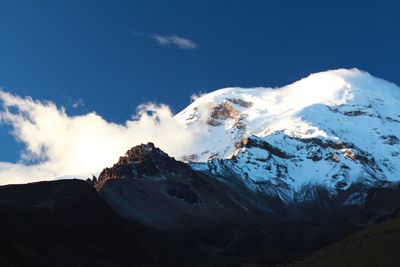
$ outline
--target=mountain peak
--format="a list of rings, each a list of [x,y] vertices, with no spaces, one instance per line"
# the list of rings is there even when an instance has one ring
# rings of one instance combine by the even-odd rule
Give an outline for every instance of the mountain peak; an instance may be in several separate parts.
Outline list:
[[[366,72],[355,68],[353,69],[343,69],[331,70],[312,74],[294,83],[278,88],[263,87],[249,88],[232,87],[220,89],[203,95],[198,98],[190,105],[176,116],[178,120],[187,123],[195,121],[195,118],[201,118],[202,113],[205,109],[212,110],[208,113],[213,113],[213,107],[227,103],[234,107],[239,111],[254,110],[259,110],[261,107],[263,112],[274,113],[283,113],[288,109],[298,111],[316,104],[334,105],[349,104],[361,102],[365,102],[365,98],[376,98],[388,101],[393,98],[400,102],[400,88],[394,84],[373,76]],[[197,116],[193,116],[193,111],[197,111]]]
[[[200,137],[189,155],[185,155],[184,160],[207,163],[212,160],[211,167],[219,164],[217,160],[223,160],[224,167],[229,168],[236,172],[256,190],[271,190],[267,188],[260,189],[260,183],[284,184],[288,198],[294,198],[294,193],[304,186],[312,183],[323,184],[333,191],[346,189],[352,184],[360,181],[369,184],[381,181],[393,181],[398,180],[400,148],[400,88],[394,84],[375,77],[366,72],[356,69],[339,69],[312,74],[292,84],[279,88],[227,88],[215,91],[200,97],[174,118],[185,127],[192,127],[206,129],[206,135]],[[241,146],[241,142],[249,137],[256,142],[250,146]],[[282,155],[295,155],[291,157],[282,157]]]
[[[123,157],[120,157],[118,164],[125,164],[131,162],[142,162],[146,160],[153,160],[156,158],[164,157],[168,157],[168,155],[154,145],[154,144],[150,142],[146,144],[141,144],[133,147],[129,150],[127,151]]]
[[[117,163],[113,167],[104,169],[99,176],[99,183],[101,184],[110,179],[131,178],[139,178],[156,175],[165,172],[173,172],[180,168],[182,163],[177,161],[173,158],[169,157],[167,154],[150,142],[148,143],[135,146],[127,151],[124,156],[120,157]]]

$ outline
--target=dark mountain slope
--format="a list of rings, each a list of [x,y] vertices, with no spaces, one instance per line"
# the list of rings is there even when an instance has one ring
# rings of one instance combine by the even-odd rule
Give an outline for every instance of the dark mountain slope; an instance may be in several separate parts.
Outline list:
[[[210,226],[229,224],[236,224],[243,225],[261,223],[273,214],[273,209],[281,209],[285,206],[279,199],[273,200],[263,195],[252,192],[242,185],[232,186],[221,182],[215,178],[199,172],[193,171],[189,165],[172,158],[151,143],[131,148],[112,168],[107,168],[100,174],[98,183],[95,185],[100,194],[110,206],[127,219],[138,222],[155,228],[169,230],[186,230]]]
[[[323,187],[312,189],[311,197],[297,203],[284,203],[279,199],[249,190],[243,183],[228,174],[224,177],[192,170],[188,164],[176,161],[150,143],[131,148],[112,168],[106,168],[94,184],[78,180],[66,180],[0,187],[0,266],[204,266],[274,266],[287,264],[367,227],[396,216],[400,209],[400,189],[398,185],[385,183],[380,187],[353,186],[332,198]],[[345,202],[349,194],[356,196],[355,201]]]
[[[4,186],[0,188],[0,266],[121,266],[128,262],[131,267],[132,262],[140,263],[144,261],[152,262],[140,246],[149,244],[143,244],[139,229],[135,230],[129,226],[100,198],[95,190],[85,182],[78,180],[61,180],[52,182],[42,182],[33,184]]]
[[[295,266],[320,267],[318,266],[330,267],[339,266],[344,267],[348,266],[355,267],[361,267],[378,266],[382,267],[389,266],[400,266],[400,218],[395,218],[361,232],[352,236],[339,241],[323,249],[316,252]]]
[[[323,226],[308,222],[284,223],[273,221],[253,225],[247,224],[241,225],[227,224],[216,226],[201,227],[188,231],[161,231],[144,227],[124,220],[105,203],[88,183],[78,180],[62,180],[21,185],[0,186],[0,266],[228,266],[232,264],[252,264],[252,266],[271,266],[288,262],[291,258],[327,244],[325,239],[320,243],[318,231],[326,232]],[[331,228],[330,238],[343,235],[344,231],[339,226],[340,222]]]

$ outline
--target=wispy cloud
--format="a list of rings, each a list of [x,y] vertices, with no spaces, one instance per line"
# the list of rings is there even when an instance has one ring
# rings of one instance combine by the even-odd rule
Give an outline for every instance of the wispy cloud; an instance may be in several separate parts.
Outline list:
[[[68,107],[71,107],[75,109],[83,108],[85,107],[85,103],[83,99],[81,98],[71,98],[70,96],[66,95],[63,94],[62,96],[65,100],[67,104]],[[1,101],[1,96],[0,99]],[[4,91],[3,92],[4,94]]]
[[[171,35],[166,35],[150,33],[139,33],[131,31],[132,35],[137,36],[143,36],[151,39],[158,43],[159,45],[164,46],[171,46],[176,47],[182,49],[195,49],[200,47],[192,40],[173,34]]]
[[[76,100],[72,103],[72,107],[76,109],[77,108],[86,106],[85,105],[85,104],[83,100],[83,99],[80,98]]]
[[[161,45],[166,45],[175,46],[182,49],[192,49],[199,48],[197,44],[190,40],[176,35],[171,35],[169,36],[163,35],[154,34],[150,36],[157,42]]]

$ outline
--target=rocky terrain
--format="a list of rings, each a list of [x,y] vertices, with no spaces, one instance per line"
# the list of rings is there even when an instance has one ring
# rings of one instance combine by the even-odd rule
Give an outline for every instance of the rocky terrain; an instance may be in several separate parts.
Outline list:
[[[268,181],[257,183],[258,189],[249,188],[247,183],[232,168],[232,159],[226,161],[222,160],[210,161],[208,165],[211,171],[193,170],[191,165],[178,161],[172,158],[151,143],[135,146],[126,152],[113,167],[104,169],[94,185],[104,200],[115,210],[124,217],[130,220],[159,229],[170,230],[187,230],[206,226],[230,224],[252,225],[271,220],[286,222],[307,221],[318,222],[341,219],[352,223],[358,227],[365,227],[380,221],[397,213],[397,204],[400,199],[398,182],[382,182],[373,186],[368,184],[354,183],[345,189],[339,190],[334,194],[327,188],[321,185],[314,184],[306,187],[300,192],[301,198],[289,201],[282,198],[278,191],[274,192],[274,186],[281,184],[281,192],[285,187],[281,176],[277,176],[275,185]],[[248,139],[242,145],[249,149],[256,147],[261,147],[277,157],[287,158],[291,157],[278,148],[256,139]]]
[[[263,196],[253,196],[252,192],[245,187],[228,186],[214,178],[203,173],[194,171],[189,165],[172,158],[151,143],[135,146],[127,152],[113,167],[104,169],[101,173],[95,186],[104,200],[124,217],[156,228],[168,230],[183,230],[197,228],[211,225],[232,224],[243,224],[248,221],[253,223],[264,221],[270,210]]]
[[[179,232],[191,247],[186,255],[201,255],[203,264],[228,263],[256,264],[271,266],[278,264],[289,264],[315,250],[351,234],[399,215],[400,207],[400,186],[396,183],[382,184],[378,187],[361,184],[354,184],[332,196],[327,188],[321,186],[312,188],[308,197],[295,202],[284,202],[279,195],[267,194],[250,190],[246,184],[236,177],[234,173],[224,172],[224,176],[214,176],[210,173],[193,170],[190,165],[173,159],[149,142],[130,149],[113,167],[104,169],[95,186],[102,198],[118,213],[129,221],[152,228],[173,233]],[[278,149],[266,145],[266,149],[275,154],[285,157]],[[196,257],[186,260],[192,264],[198,264]],[[247,141],[244,145],[249,147],[260,144]],[[350,201],[353,195],[358,195],[357,201]],[[175,242],[172,247],[180,247]]]

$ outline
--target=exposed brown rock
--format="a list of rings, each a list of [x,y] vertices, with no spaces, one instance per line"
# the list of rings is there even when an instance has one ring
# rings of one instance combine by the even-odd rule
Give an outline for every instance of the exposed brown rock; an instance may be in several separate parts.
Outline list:
[[[211,125],[212,126],[218,126],[222,125],[222,122],[219,121],[211,118],[209,120],[208,118],[207,124]]]
[[[253,104],[253,103],[239,99],[228,98],[227,100],[233,103],[242,107],[248,108],[252,106]]]
[[[329,160],[336,162],[340,162],[340,156],[339,158],[338,154],[334,153],[331,153],[331,155],[330,153],[326,159]]]
[[[245,147],[249,148],[253,147],[257,147],[265,150],[278,157],[286,159],[292,158],[293,156],[288,154],[280,149],[272,145],[265,141],[259,139],[255,137],[249,137],[251,138],[246,138],[242,139],[241,143],[238,143],[236,146],[240,147],[238,148]]]
[[[179,162],[170,157],[164,152],[158,148],[155,147],[153,143],[149,143],[136,146],[127,151],[124,156],[119,158],[119,161],[110,168],[106,168],[100,173],[96,187],[100,188],[104,182],[110,179],[129,178],[139,178],[145,176],[152,176],[158,174],[161,170],[173,172],[174,171],[181,168],[182,162]]]
[[[348,143],[345,143],[341,141],[336,141],[336,142],[329,140],[324,140],[317,138],[296,138],[297,140],[302,142],[305,143],[313,143],[323,148],[331,148],[337,150],[351,148],[353,148],[353,145]]]
[[[182,161],[187,162],[194,162],[198,160],[198,155],[194,154],[190,154],[192,155],[186,155],[182,157]]]
[[[213,107],[210,114],[210,117],[214,119],[221,120],[225,120],[229,118],[234,119],[238,117],[240,113],[240,112],[233,107],[233,106],[226,102],[225,102],[221,104]]]

